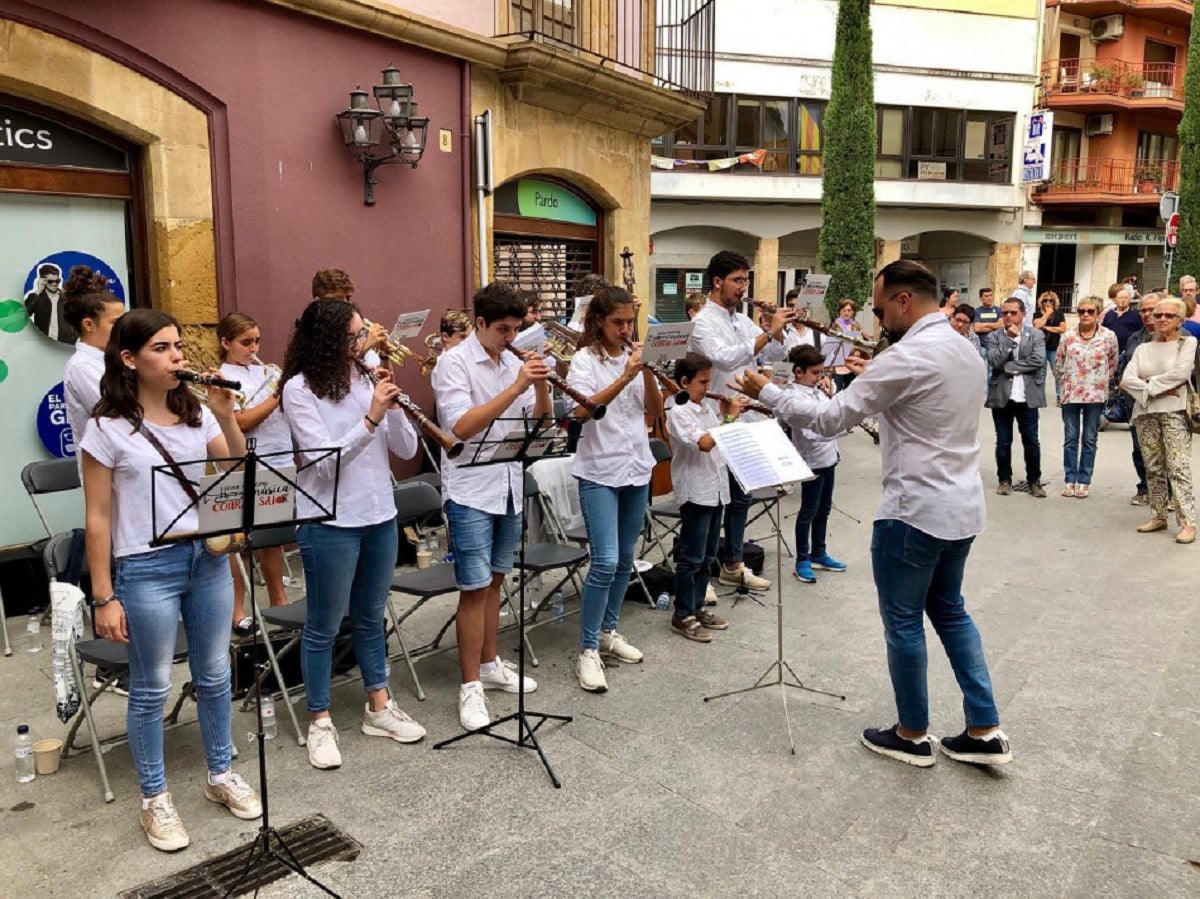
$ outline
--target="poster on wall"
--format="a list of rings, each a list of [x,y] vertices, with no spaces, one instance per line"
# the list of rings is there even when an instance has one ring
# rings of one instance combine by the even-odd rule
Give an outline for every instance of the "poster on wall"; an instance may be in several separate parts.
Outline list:
[[[1029,115],[1022,155],[1022,170],[1021,181],[1025,184],[1049,180],[1051,175],[1051,146],[1053,134],[1053,112],[1040,112]]]
[[[44,257],[31,267],[25,279],[24,302],[26,313],[36,328],[48,337],[66,345],[73,345],[79,336],[63,317],[62,290],[73,266],[86,266],[104,275],[108,282],[108,288],[119,300],[126,301],[124,286],[115,270],[103,260],[93,255],[75,250],[63,250]]]

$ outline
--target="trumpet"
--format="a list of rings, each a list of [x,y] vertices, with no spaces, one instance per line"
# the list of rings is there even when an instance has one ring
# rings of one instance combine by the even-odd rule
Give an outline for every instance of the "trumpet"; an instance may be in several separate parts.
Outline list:
[[[405,365],[410,358],[418,361],[424,371],[426,364],[431,371],[436,358],[432,357],[434,361],[421,356],[400,342],[391,339],[390,334],[386,339],[384,348],[378,353],[382,359],[401,366]],[[376,323],[364,318],[363,322],[364,326],[369,329],[374,327]]]
[[[603,418],[607,410],[606,405],[596,403],[574,388],[570,387],[564,379],[551,369],[548,379],[549,383],[573,400],[578,405],[586,409],[592,419],[598,421]],[[504,348],[511,352],[524,362],[525,358],[523,353],[510,344],[506,344]]]
[[[402,393],[393,398],[393,403],[405,412],[410,419],[425,435],[435,440],[442,448],[449,459],[455,459],[464,451],[465,443],[452,434],[441,428],[425,415],[418,405],[405,394]],[[363,364],[359,363],[361,370],[373,384],[378,384],[379,378]]]
[[[277,395],[282,372],[280,367],[274,363],[266,364],[255,354],[251,354],[250,358],[253,363],[264,368],[267,377],[252,394],[247,395],[238,393],[238,405],[240,409],[245,409],[261,395],[266,388],[268,396]]]
[[[438,333],[429,334],[424,340],[424,344],[431,353],[421,362],[420,369],[420,373],[422,377],[429,377],[436,364],[437,360],[443,349],[441,335]]]

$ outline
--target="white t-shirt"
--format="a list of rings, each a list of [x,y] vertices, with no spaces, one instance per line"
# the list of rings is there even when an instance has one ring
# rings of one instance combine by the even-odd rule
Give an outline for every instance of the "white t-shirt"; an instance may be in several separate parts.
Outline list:
[[[112,472],[112,552],[115,559],[153,551],[151,541],[170,526],[171,533],[196,531],[199,525],[197,512],[188,494],[168,470],[152,473],[153,467],[167,464],[162,455],[124,419],[94,418],[87,421],[80,447]],[[154,434],[194,484],[206,473],[204,463],[194,461],[208,458],[207,444],[222,433],[209,409],[201,408],[202,422],[198,428],[180,424],[166,427],[144,422],[142,426]]]
[[[247,397],[247,409],[251,409],[268,400],[272,393],[266,368],[261,365],[244,366],[226,362],[220,366],[223,377],[242,382],[241,392]],[[246,437],[256,439],[255,452],[260,455],[276,452],[287,452],[292,450],[292,441],[289,427],[280,410],[276,409],[256,427],[245,433]],[[286,457],[280,456],[267,460],[275,467],[288,464]]]
[[[87,421],[100,397],[100,381],[104,371],[104,351],[79,341],[75,345],[75,351],[68,361],[64,373],[64,389],[68,421],[71,427],[76,456],[82,473],[82,456],[79,449]]]
[[[645,423],[645,391],[644,376],[640,373],[608,404],[605,416],[601,420],[587,419],[584,424],[572,468],[573,476],[609,487],[648,485],[654,464]],[[611,384],[623,375],[629,354],[627,350],[615,357],[608,356],[602,349],[600,355],[589,347],[574,353],[566,382],[585,396],[592,396]]]

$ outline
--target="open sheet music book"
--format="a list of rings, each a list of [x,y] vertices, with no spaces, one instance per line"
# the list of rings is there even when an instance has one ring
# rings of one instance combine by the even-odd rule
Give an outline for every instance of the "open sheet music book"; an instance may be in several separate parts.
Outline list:
[[[746,492],[779,485],[810,480],[815,476],[775,421],[764,420],[755,422],[740,422],[711,429],[707,432],[713,437],[730,471]]]

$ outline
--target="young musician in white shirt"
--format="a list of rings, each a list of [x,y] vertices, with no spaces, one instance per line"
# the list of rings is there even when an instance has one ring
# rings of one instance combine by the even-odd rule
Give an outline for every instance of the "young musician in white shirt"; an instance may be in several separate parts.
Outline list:
[[[333,647],[342,619],[348,614],[353,633],[353,644],[367,699],[361,726],[362,733],[408,743],[422,740],[426,730],[399,709],[389,695],[384,615],[397,553],[398,538],[388,453],[407,460],[418,451],[418,438],[406,415],[392,400],[401,392],[385,370],[371,374],[359,359],[368,333],[354,304],[336,297],[312,301],[296,324],[287,349],[281,379],[281,406],[304,464],[298,476],[297,518],[309,518],[336,507],[337,519],[302,524],[297,532],[307,587],[307,615],[302,637],[301,660],[311,721],[307,741],[310,764],[319,769],[337,768],[342,761],[329,709]],[[340,467],[335,455],[321,451],[340,446]]]
[[[262,339],[258,323],[246,313],[234,312],[226,315],[217,326],[222,377],[241,382],[245,407],[235,410],[235,417],[245,436],[255,438],[255,454],[262,455],[292,451],[292,441],[289,427],[280,410],[274,375],[278,370],[269,371],[256,356]],[[270,606],[282,606],[288,603],[283,584],[284,558],[281,546],[254,552],[265,579]],[[254,620],[245,613],[245,587],[237,561],[231,555],[230,562],[234,585],[233,631],[242,636],[250,635]],[[266,461],[276,468],[290,464],[288,456],[270,456]],[[247,557],[244,561],[248,571],[249,561]]]
[[[85,266],[74,266],[63,289],[63,318],[80,336],[64,371],[64,391],[68,418],[82,475],[82,453],[77,448],[83,437],[86,424],[100,396],[100,384],[104,371],[104,352],[113,325],[125,311],[125,303],[108,290],[107,277]]]
[[[720,400],[720,417],[704,399],[711,388],[713,364],[706,356],[690,352],[675,364],[675,380],[689,395],[688,403],[672,406],[667,412],[667,425],[672,444],[671,472],[675,498],[680,504],[680,528],[679,551],[675,573],[675,601],[670,630],[693,641],[711,642],[711,631],[727,629],[727,621],[704,608],[711,567],[719,549],[723,509],[730,499],[728,470],[709,431],[721,424],[734,422],[742,411],[743,403],[738,397]]]
[[[641,348],[630,348],[636,313],[631,295],[621,287],[607,286],[595,291],[585,313],[583,330],[568,373],[567,384],[608,410],[602,420],[589,419],[586,408],[576,407],[576,417],[585,419],[571,471],[578,483],[580,502],[588,536],[591,561],[581,597],[581,650],[576,669],[581,688],[591,692],[605,692],[607,684],[601,655],[632,663],[642,662],[643,654],[615,630],[633,566],[634,547],[644,524],[653,461],[645,420],[662,416],[662,396],[653,373],[641,363]]]
[[[514,693],[522,686],[514,668],[500,659],[497,647],[501,584],[513,566],[514,552],[520,538],[524,497],[524,475],[521,462],[473,466],[481,436],[490,440],[525,426],[518,422],[503,422],[491,429],[497,419],[529,418],[549,421],[554,412],[547,379],[551,371],[536,353],[526,354],[525,361],[506,349],[521,328],[526,309],[517,288],[504,282],[493,282],[474,294],[475,330],[469,337],[440,356],[431,376],[441,425],[467,443],[464,452],[453,460],[442,454],[442,488],[454,557],[455,575],[460,592],[456,622],[461,679],[458,701],[460,724],[470,731],[491,723],[483,690],[496,689]],[[525,692],[536,690],[534,679],[525,678]]]
[[[201,539],[185,539],[156,548],[151,542],[174,521],[173,531],[196,531],[199,523],[191,488],[160,470],[171,463],[191,482],[205,473],[202,459],[244,454],[245,442],[234,418],[232,392],[210,388],[206,409],[174,374],[185,366],[178,322],[159,310],[137,309],[125,313],[113,327],[106,351],[100,399],[82,437],[87,554],[94,596],[96,636],[129,646],[130,679],[127,730],[141,792],[141,823],[152,846],[167,852],[187,847],[189,839],[167,789],[163,749],[163,709],[168,696],[180,617],[187,637],[189,667],[197,698],[197,715],[209,773],[204,795],[247,821],[263,813],[257,793],[232,770],[231,695],[228,640],[233,588],[226,558],[208,553]],[[115,558],[115,588],[109,564]]]

